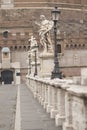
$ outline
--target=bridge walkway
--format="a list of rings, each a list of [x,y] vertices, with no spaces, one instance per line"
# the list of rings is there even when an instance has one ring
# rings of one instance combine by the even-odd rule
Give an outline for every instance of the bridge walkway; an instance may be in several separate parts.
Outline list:
[[[40,104],[36,99],[34,99],[33,95],[25,85],[21,85],[20,88],[20,109],[21,113],[20,111],[21,115],[21,130],[62,130],[62,129],[60,126],[59,128],[55,126],[55,124],[54,120],[50,118],[50,115],[46,113],[46,112]]]
[[[56,127],[55,124],[54,120],[50,118],[50,115],[46,113],[46,112],[40,104],[33,96],[33,95],[30,90],[29,90],[25,84],[21,84],[19,85],[0,85],[0,130],[62,130],[62,128],[60,127]]]

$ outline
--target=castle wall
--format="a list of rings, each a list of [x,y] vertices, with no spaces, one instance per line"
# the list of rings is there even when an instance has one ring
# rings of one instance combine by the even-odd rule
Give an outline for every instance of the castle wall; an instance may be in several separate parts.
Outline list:
[[[80,73],[80,67],[83,66],[81,67],[87,66],[86,59],[85,54],[86,56],[87,44],[86,38],[87,34],[87,6],[86,8],[87,1],[85,0],[72,0],[74,1],[68,0],[42,0],[35,0],[31,1],[27,0],[28,1],[19,0],[15,0],[11,2],[15,3],[14,4],[14,7],[9,9],[3,8],[0,9],[0,51],[3,47],[7,46],[10,48],[12,55],[12,60],[16,60],[21,62],[21,68],[23,68],[25,74],[25,70],[27,66],[26,64],[26,60],[25,56],[27,51],[28,51],[30,46],[28,42],[28,40],[31,36],[33,32],[34,37],[35,36],[38,43],[40,46],[40,40],[38,34],[38,28],[36,24],[35,26],[35,21],[39,21],[40,15],[42,14],[46,16],[46,18],[50,20],[51,18],[51,11],[55,5],[57,5],[61,11],[59,25],[62,41],[61,46],[62,44],[62,56],[60,56],[60,65],[64,71],[65,75],[66,74],[68,73],[67,68],[68,70],[70,66],[71,68],[72,66],[72,71],[70,71],[70,75],[74,75],[74,73],[72,73],[77,71],[73,71],[77,69],[78,71],[76,74],[79,75]],[[7,30],[8,32],[8,37],[7,39],[3,37],[3,32]],[[54,44],[53,33],[53,29],[51,32],[53,45]],[[65,70],[63,69],[66,68]]]

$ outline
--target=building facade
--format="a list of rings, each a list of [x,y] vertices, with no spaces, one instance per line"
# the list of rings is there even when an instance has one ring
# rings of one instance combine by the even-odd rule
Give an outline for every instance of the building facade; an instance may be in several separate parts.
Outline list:
[[[39,21],[40,15],[45,15],[47,19],[51,19],[51,11],[53,7],[58,6],[61,12],[60,17],[59,24],[60,36],[61,40],[57,42],[61,45],[61,52],[59,56],[59,60],[61,69],[63,72],[65,76],[79,76],[81,68],[86,67],[87,67],[87,57],[86,59],[87,51],[87,1],[85,0],[34,0],[25,0],[27,1],[21,0],[0,0],[0,63],[2,62],[1,57],[2,53],[1,52],[4,46],[5,47],[9,47],[11,55],[11,61],[14,62],[20,62],[20,74],[23,78],[27,73],[27,66],[26,62],[27,52],[29,50],[30,46],[28,40],[31,36],[32,34],[35,36],[38,43],[40,46],[40,43],[38,33],[38,28],[35,24],[35,21]],[[1,68],[0,72],[2,72],[4,68]],[[52,33],[52,41],[53,39],[53,31]]]

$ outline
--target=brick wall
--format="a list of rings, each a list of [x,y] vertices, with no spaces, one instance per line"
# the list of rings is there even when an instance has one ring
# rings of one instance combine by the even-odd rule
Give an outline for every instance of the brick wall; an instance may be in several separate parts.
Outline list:
[[[21,0],[14,0],[14,3],[15,7],[50,7],[50,5],[53,6],[59,4],[65,5],[64,4],[66,5],[67,3],[67,5],[72,4],[79,4],[83,5],[87,4],[87,1],[85,0],[25,0],[27,1]]]
[[[59,23],[60,31],[62,35],[63,43],[62,41],[63,50],[62,52],[64,55],[61,60],[61,65],[66,67],[67,65],[62,63],[65,61],[63,60],[67,61],[67,57],[65,54],[65,50],[67,51],[71,49],[71,53],[73,54],[74,50],[80,48],[79,53],[81,49],[87,50],[87,44],[86,46],[87,40],[86,42],[87,30],[87,6],[86,8],[87,1],[85,0],[41,0],[31,0],[33,1],[25,0],[27,1],[21,0],[14,0],[14,8],[12,9],[0,9],[0,49],[2,49],[2,47],[7,46],[11,49],[12,55],[12,60],[15,61],[17,61],[16,60],[21,62],[21,68],[26,68],[26,60],[25,55],[27,50],[29,50],[29,45],[28,40],[30,37],[32,32],[36,38],[39,44],[38,28],[35,24],[35,21],[39,21],[39,18],[41,14],[45,15],[47,19],[51,20],[51,11],[55,5],[58,5],[61,11],[60,19]],[[6,39],[3,38],[3,32],[7,30],[8,32],[8,38]],[[73,71],[73,67],[71,72],[70,70],[71,75],[73,75],[72,73],[76,72],[77,71]],[[24,33],[24,36],[21,37],[20,33]],[[80,69],[78,69],[78,76],[80,73]],[[73,60],[73,56],[69,58]],[[68,72],[66,68],[65,73]],[[73,61],[71,65],[72,66],[73,66]],[[22,8],[17,8],[19,7],[24,7]],[[52,37],[53,35],[53,30],[52,32]],[[84,66],[84,64],[80,64],[83,66]],[[84,52],[83,55],[84,56],[85,56]],[[83,57],[79,57],[82,58],[83,60]],[[82,62],[86,62],[86,59],[85,61]],[[70,53],[66,54],[69,55],[69,54]],[[84,5],[86,6],[81,6]],[[17,56],[18,53],[18,58]],[[20,59],[21,56],[21,61]],[[22,59],[23,57],[23,61]]]

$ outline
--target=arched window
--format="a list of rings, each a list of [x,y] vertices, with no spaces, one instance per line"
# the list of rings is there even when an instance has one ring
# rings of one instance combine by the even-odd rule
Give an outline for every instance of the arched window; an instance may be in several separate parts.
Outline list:
[[[70,48],[73,48],[73,44],[72,45],[71,43]]]
[[[23,47],[25,51],[26,47],[26,46]]]
[[[10,50],[13,50],[13,46],[12,47],[11,45]]]
[[[0,47],[0,51],[2,49],[1,45]]]
[[[17,50],[17,46],[16,45],[14,49]]]
[[[30,47],[30,46],[27,47],[29,51]]]
[[[85,44],[83,44],[83,47],[85,47]]]
[[[66,48],[69,48],[69,46],[70,45],[66,44]]]
[[[77,44],[75,44],[74,46],[76,49],[77,45]]]
[[[19,46],[19,50],[23,49],[22,48],[22,46]]]
[[[6,38],[8,38],[8,31],[4,31],[3,33],[3,37]]]

